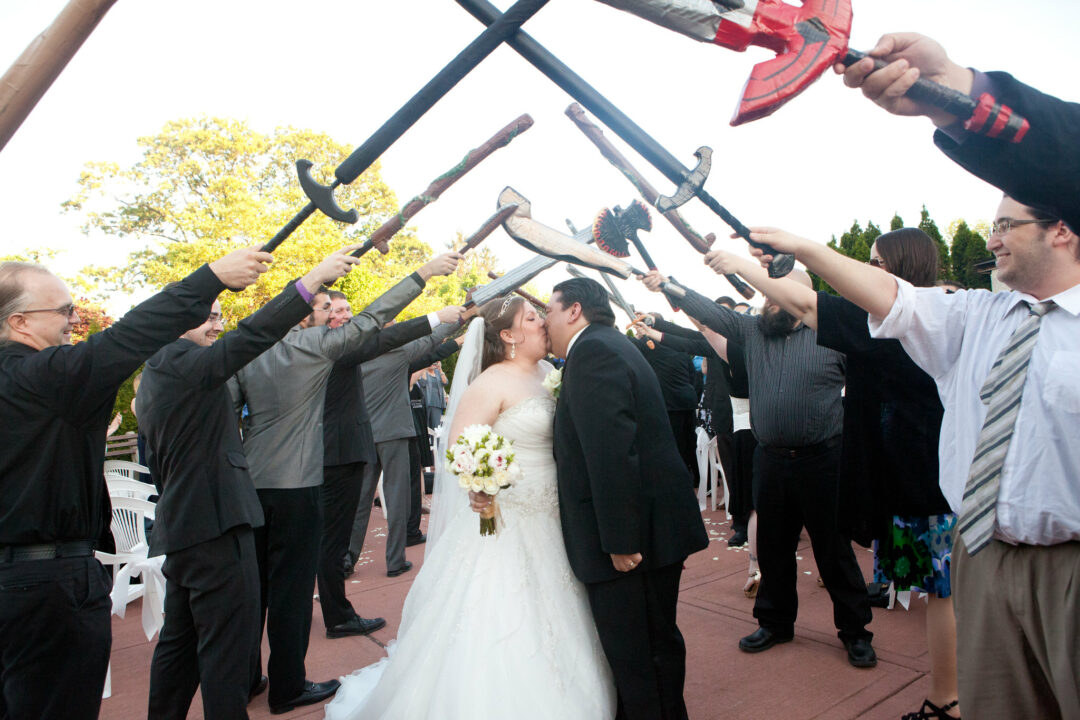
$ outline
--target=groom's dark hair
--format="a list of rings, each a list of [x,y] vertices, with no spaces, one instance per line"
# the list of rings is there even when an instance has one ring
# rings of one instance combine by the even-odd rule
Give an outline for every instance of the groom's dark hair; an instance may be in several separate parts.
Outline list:
[[[615,325],[615,316],[610,304],[610,299],[608,293],[597,281],[587,278],[572,278],[559,283],[552,289],[552,295],[556,292],[560,293],[561,304],[565,308],[577,302],[581,305],[583,317],[591,324],[610,326]]]

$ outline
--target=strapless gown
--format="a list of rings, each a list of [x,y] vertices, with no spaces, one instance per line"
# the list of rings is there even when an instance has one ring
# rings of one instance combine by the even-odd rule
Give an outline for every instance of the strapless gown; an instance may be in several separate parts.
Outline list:
[[[531,397],[501,413],[493,425],[494,431],[514,441],[515,453],[524,473],[515,486],[497,496],[504,525],[497,536],[480,536],[478,515],[468,512],[456,514],[425,561],[405,601],[397,640],[389,645],[387,657],[344,678],[335,699],[325,707],[327,720],[607,720],[615,716],[616,698],[611,673],[596,633],[585,591],[569,567],[561,531],[552,444],[553,399],[548,395]],[[463,489],[460,502],[469,502]]]

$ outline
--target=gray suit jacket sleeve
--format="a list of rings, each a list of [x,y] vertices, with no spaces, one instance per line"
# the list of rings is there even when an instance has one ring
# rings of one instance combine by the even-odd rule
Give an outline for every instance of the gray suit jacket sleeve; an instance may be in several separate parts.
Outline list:
[[[297,343],[305,349],[328,359],[336,361],[357,348],[380,331],[383,326],[398,314],[421,293],[425,284],[418,274],[413,273],[382,295],[342,327],[334,329],[327,329],[323,332],[303,332],[297,339]]]

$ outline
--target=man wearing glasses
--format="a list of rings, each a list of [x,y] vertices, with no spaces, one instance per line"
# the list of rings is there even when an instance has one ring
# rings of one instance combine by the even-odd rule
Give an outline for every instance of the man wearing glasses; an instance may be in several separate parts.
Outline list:
[[[240,290],[255,281],[273,256],[250,247],[232,253],[195,271],[181,282],[135,307],[113,326],[72,347],[71,331],[78,318],[69,290],[61,280],[39,264],[9,262],[0,265],[0,685],[0,717],[47,719],[97,718],[111,647],[109,578],[93,554],[94,543],[107,529],[112,518],[103,473],[105,435],[119,386],[151,355],[206,318],[214,298],[227,287]]]
[[[347,254],[352,247],[337,251],[218,341],[226,323],[217,300],[205,321],[156,353],[147,363],[136,402],[141,431],[147,436],[147,462],[160,494],[150,545],[150,556],[168,555],[162,568],[166,576],[165,619],[151,665],[148,716],[157,719],[186,718],[195,690],[201,686],[204,715],[208,718],[244,718],[249,697],[267,687],[259,666],[260,590],[253,529],[265,522],[251,478],[226,381],[237,371],[274,344],[311,311],[310,300],[324,283],[331,283],[351,270],[359,260]],[[372,322],[364,331],[374,335],[379,329]]]

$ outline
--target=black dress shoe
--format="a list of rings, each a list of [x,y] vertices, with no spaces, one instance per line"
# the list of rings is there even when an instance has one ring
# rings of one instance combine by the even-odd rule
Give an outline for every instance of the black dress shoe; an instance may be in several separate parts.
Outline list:
[[[729,547],[741,547],[747,544],[748,540],[748,535],[746,530],[737,530],[727,542]]]
[[[848,659],[851,665],[860,668],[870,668],[876,666],[877,662],[876,654],[869,639],[863,638],[858,638],[853,640],[844,640],[844,645],[847,651]]]
[[[260,680],[249,690],[249,703],[256,697],[261,694],[267,689],[268,683],[268,677],[265,675],[261,675]]]
[[[327,629],[326,634],[327,638],[335,639],[350,636],[367,635],[385,626],[387,622],[382,618],[378,618],[366,619],[356,615],[349,620]]]
[[[346,552],[342,559],[342,569],[345,577],[348,577],[354,574],[355,570],[355,560],[348,551]]]
[[[407,572],[412,569],[413,565],[411,561],[406,561],[402,566],[394,570],[387,570],[387,577],[396,577],[401,575]]]
[[[288,712],[299,706],[308,705],[320,702],[334,695],[340,686],[340,682],[335,679],[320,683],[305,681],[303,693],[282,705],[270,705],[271,714],[280,714]]]
[[[406,546],[410,547],[426,543],[426,535],[420,534],[416,536],[408,536],[406,540]]]
[[[740,650],[750,653],[755,653],[764,651],[777,644],[789,642],[793,639],[793,633],[787,634],[781,634],[764,627],[759,627],[759,629],[750,635],[742,638],[739,642],[739,646]]]

